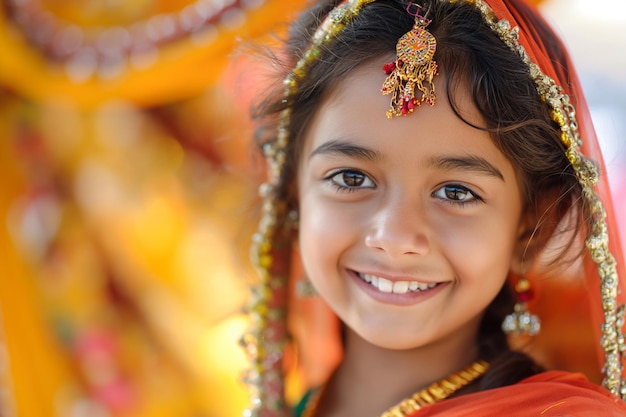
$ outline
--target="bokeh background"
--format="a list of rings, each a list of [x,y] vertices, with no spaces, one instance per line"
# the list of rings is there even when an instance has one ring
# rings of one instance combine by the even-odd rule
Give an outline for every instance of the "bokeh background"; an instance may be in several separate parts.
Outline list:
[[[307,2],[296,0],[2,0],[0,12],[0,417],[227,417],[240,415],[247,397],[237,379],[247,363],[236,342],[247,325],[243,312],[251,276],[246,259],[250,231],[254,228],[256,188],[260,175],[252,150],[247,106],[265,82],[263,67],[249,55],[247,44],[273,42],[267,33],[283,33],[287,23]],[[535,0],[568,44],[580,72],[612,178],[619,222],[626,221],[626,31],[626,7],[620,0]],[[550,337],[576,345],[576,328]]]

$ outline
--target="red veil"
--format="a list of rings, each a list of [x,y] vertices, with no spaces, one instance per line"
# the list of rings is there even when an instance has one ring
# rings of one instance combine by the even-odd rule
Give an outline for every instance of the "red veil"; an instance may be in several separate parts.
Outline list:
[[[583,265],[576,273],[583,285],[578,287],[578,295],[571,296],[571,302],[580,302],[582,297],[588,299],[591,316],[591,322],[595,335],[594,341],[602,367],[607,361],[607,349],[619,349],[619,340],[622,329],[621,321],[615,315],[623,317],[623,311],[618,311],[619,306],[623,305],[625,298],[623,289],[626,284],[626,271],[624,267],[624,254],[619,239],[618,228],[601,151],[581,85],[566,49],[562,44],[557,45],[561,54],[565,54],[558,62],[552,59],[549,52],[555,49],[546,44],[536,28],[547,25],[537,10],[521,1],[507,2],[500,0],[486,0],[498,19],[508,21],[510,25],[519,27],[519,42],[533,62],[538,66],[542,73],[554,80],[569,98],[574,110],[579,133],[582,141],[579,152],[586,157],[596,162],[600,172],[595,191],[602,202],[606,215],[605,219],[608,238],[608,250],[615,260],[616,275],[605,270],[606,264],[585,253]],[[545,316],[549,316],[553,307],[563,300],[558,283],[554,283],[544,280],[544,291],[539,290],[544,299],[542,303],[546,311],[539,312]],[[605,385],[617,394],[617,387],[623,387],[622,382],[609,380],[613,371],[613,379],[620,376],[616,373],[623,374],[623,357],[618,354],[616,358],[620,363],[607,363]],[[552,352],[551,357],[567,356],[573,346],[551,345],[561,352]],[[611,342],[603,326],[612,326],[617,340]],[[614,304],[609,303],[600,294],[615,296]],[[578,370],[585,369],[585,364],[574,365]],[[537,286],[542,284],[542,279],[535,279]],[[598,220],[594,215],[589,221],[593,223]],[[570,306],[572,311],[581,308],[579,306]],[[567,324],[555,323],[559,325],[571,329]],[[568,65],[562,66],[563,60]]]

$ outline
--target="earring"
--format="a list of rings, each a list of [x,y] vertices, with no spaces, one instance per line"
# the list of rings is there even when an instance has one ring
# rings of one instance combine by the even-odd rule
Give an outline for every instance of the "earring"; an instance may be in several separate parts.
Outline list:
[[[317,296],[317,293],[314,287],[305,273],[298,280],[295,284],[295,295],[299,298],[305,298]],[[288,212],[287,219],[289,227],[293,230],[297,231],[299,226],[299,214],[297,210],[293,209]]]
[[[287,212],[287,216],[285,224],[287,225],[287,228],[293,230],[297,230],[299,226],[299,213],[296,209],[292,209]]]
[[[523,276],[519,276],[514,288],[516,301],[514,307],[514,312],[506,316],[502,324],[502,329],[505,334],[524,335],[533,336],[539,333],[541,326],[539,317],[529,312],[527,308],[527,303],[532,300],[534,296],[534,292],[531,287],[529,281]]]
[[[305,298],[317,296],[317,293],[314,287],[306,275],[300,278],[296,284],[295,289],[296,296],[300,298]]]

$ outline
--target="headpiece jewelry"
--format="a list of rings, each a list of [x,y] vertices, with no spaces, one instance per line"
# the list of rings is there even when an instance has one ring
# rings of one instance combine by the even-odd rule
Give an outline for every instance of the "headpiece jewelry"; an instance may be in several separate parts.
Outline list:
[[[262,216],[254,241],[252,258],[259,271],[260,281],[251,306],[252,329],[242,339],[242,345],[251,358],[252,367],[244,380],[251,386],[252,407],[245,412],[245,416],[283,416],[289,413],[283,397],[282,353],[287,339],[286,322],[286,290],[289,273],[289,237],[282,220],[287,216],[288,208],[278,197],[276,191],[285,163],[285,156],[291,118],[290,100],[297,91],[301,80],[305,78],[312,63],[316,61],[324,46],[333,42],[337,35],[357,16],[361,9],[375,0],[349,0],[341,3],[331,11],[313,36],[311,45],[284,81],[284,101],[286,107],[281,114],[276,140],[265,145],[263,149],[269,164],[269,179],[259,190],[264,200]],[[585,158],[580,150],[582,145],[573,104],[554,79],[544,73],[522,45],[518,26],[512,27],[508,19],[509,12],[499,10],[500,20],[485,0],[439,0],[470,3],[480,11],[485,22],[511,50],[518,54],[527,65],[540,97],[551,109],[552,118],[560,128],[561,141],[566,147],[565,153],[576,174],[592,216],[590,237],[586,240],[586,246],[599,272],[603,318],[601,343],[605,360],[603,385],[611,392],[626,399],[626,382],[622,378],[626,347],[622,333],[624,308],[617,303],[618,279],[616,261],[609,249],[606,212],[594,188],[599,180],[596,166]],[[418,64],[417,73],[425,74],[424,79],[430,81],[436,72],[436,65],[429,52],[436,47],[426,32],[427,21],[416,12],[416,24],[408,35],[408,41],[399,41],[398,46],[411,45],[418,48],[408,56],[431,56],[423,63],[431,65],[424,69]],[[392,94],[392,114],[403,114],[405,95],[414,98],[415,92],[402,89],[402,101]],[[417,89],[434,103],[434,91]],[[390,71],[390,77],[400,77],[396,67]],[[418,50],[421,43],[427,50]]]
[[[396,46],[397,59],[393,62],[383,65],[383,71],[388,75],[382,87],[383,94],[391,94],[391,109],[386,112],[388,118],[412,113],[415,107],[419,107],[424,102],[432,106],[435,102],[435,88],[433,80],[438,68],[433,58],[436,50],[436,38],[425,28],[430,24],[430,20],[420,14],[421,7],[417,5],[417,10],[414,14],[409,10],[414,3],[410,2],[407,11],[415,17],[415,23],[412,29],[399,39]]]

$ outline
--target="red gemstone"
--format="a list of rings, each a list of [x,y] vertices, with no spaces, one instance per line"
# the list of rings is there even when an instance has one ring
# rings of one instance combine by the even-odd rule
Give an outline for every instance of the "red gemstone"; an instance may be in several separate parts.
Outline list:
[[[517,300],[521,302],[526,302],[531,301],[534,297],[534,293],[532,289],[531,289],[517,293]]]
[[[383,69],[384,73],[388,75],[392,73],[395,70],[396,66],[395,62],[391,62],[389,63],[383,64]]]

